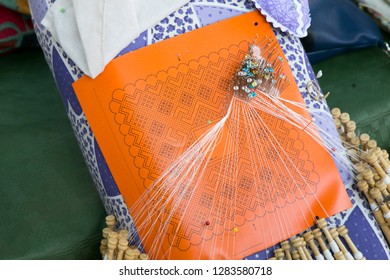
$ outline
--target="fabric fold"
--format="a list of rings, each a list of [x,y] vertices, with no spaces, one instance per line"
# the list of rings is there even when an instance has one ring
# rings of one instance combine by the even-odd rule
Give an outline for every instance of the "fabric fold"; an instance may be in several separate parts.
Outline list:
[[[49,9],[41,24],[45,26],[52,34],[54,38],[79,68],[87,75],[94,78],[100,74],[108,63],[123,49],[135,39],[144,31],[156,24],[161,20],[188,2],[190,0],[177,0],[173,1],[165,0],[103,0],[99,1],[93,0],[57,0]]]

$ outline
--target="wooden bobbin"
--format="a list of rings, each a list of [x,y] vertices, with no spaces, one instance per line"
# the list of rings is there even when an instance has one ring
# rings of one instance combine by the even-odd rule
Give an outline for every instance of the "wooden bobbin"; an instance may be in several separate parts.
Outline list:
[[[266,259],[268,260],[277,260],[277,258],[275,257],[271,257],[271,258]]]
[[[364,133],[362,134],[361,134],[359,138],[360,138],[360,142],[362,146],[362,150],[365,151],[367,151],[367,144],[370,139],[369,135],[365,133]]]
[[[119,260],[123,260],[124,254],[124,253],[128,248],[128,240],[124,238],[120,238],[122,239],[119,239],[118,246],[117,245],[118,249],[117,258],[115,259]]]
[[[331,228],[330,227],[329,232],[332,236],[335,241],[346,259],[349,260],[354,260],[353,256],[350,253],[347,249],[342,242],[339,237],[339,234],[336,228]],[[335,257],[336,259],[336,256]]]
[[[341,110],[338,108],[336,107],[331,110],[331,114],[334,119],[339,119],[341,114]]]
[[[138,257],[139,260],[149,260],[149,258],[148,254],[144,253],[141,253]]]
[[[337,252],[334,254],[335,260],[346,260],[346,258],[343,253],[344,252],[341,251]]]
[[[108,241],[107,239],[102,239],[101,242],[100,248],[100,252],[102,255],[102,256],[106,255],[107,251],[107,247]]]
[[[306,247],[307,244],[303,237],[302,238],[302,248],[306,256],[307,260],[313,260],[311,255],[307,248]]]
[[[339,134],[343,134],[345,131],[344,132],[344,127],[342,125],[340,120],[338,119],[334,119],[334,123]]]
[[[124,229],[123,229],[119,231],[118,234],[118,239],[128,239],[129,235],[129,234],[128,230]]]
[[[343,237],[351,251],[353,255],[356,260],[365,260],[364,256],[363,255],[357,248],[352,241],[348,235],[348,229],[343,225],[339,227],[338,226],[337,232],[338,230],[339,235]]]
[[[350,143],[352,142],[350,141],[354,138],[356,138],[356,134],[353,132],[350,132],[346,133],[346,141]]]
[[[107,227],[102,230],[102,235],[104,239],[107,239],[108,237],[108,233],[112,231],[112,229],[111,228],[107,228]]]
[[[303,237],[304,239],[309,246],[316,260],[324,260],[324,258],[323,256],[318,249],[315,243],[314,242],[314,237],[312,231],[309,231],[305,233],[304,232]]]
[[[380,208],[387,223],[390,223],[390,212],[389,208],[387,204],[383,202],[384,200],[381,191],[379,190],[380,189],[376,187],[371,189],[370,190],[369,192],[371,196],[377,202]]]
[[[108,215],[105,219],[106,224],[108,228],[113,229],[114,229],[116,223],[116,219],[114,215]]]
[[[293,250],[291,253],[293,261],[294,260],[300,260],[300,255],[297,250]]]
[[[294,248],[298,253],[301,260],[307,260],[306,256],[302,248],[303,244],[302,239],[301,237],[297,237],[293,239],[292,238],[291,242]]]
[[[113,231],[110,231],[108,234],[108,238],[114,238],[118,240],[119,240],[119,236],[117,232]]]
[[[381,180],[376,181],[376,186],[381,192],[384,197],[386,197],[390,195],[387,189],[387,184],[386,184],[384,179],[379,179]]]
[[[386,221],[380,208],[376,202],[371,196],[369,193],[369,189],[368,185],[366,181],[359,181],[357,185],[360,191],[364,193],[369,204],[373,214],[385,237],[388,243],[390,244],[390,228],[386,223]]]
[[[114,253],[116,249],[118,244],[118,240],[115,238],[108,238],[108,242],[107,246],[108,250],[107,259],[109,260],[113,260],[114,256]]]
[[[349,121],[345,124],[345,128],[347,133],[350,132],[355,132],[356,128],[356,124],[355,122],[350,120],[351,121]]]
[[[385,160],[386,160],[389,165],[390,165],[389,156],[388,152],[384,149],[382,149],[382,155]]]
[[[353,148],[357,151],[359,150],[360,142],[360,141],[359,137],[353,137],[350,141]]]
[[[375,187],[375,181],[373,179],[373,173],[371,169],[370,168],[366,168],[363,172],[363,176],[367,183],[368,183],[369,187]]]
[[[390,184],[390,179],[386,173],[382,168],[378,161],[378,159],[374,151],[373,152],[372,150],[365,154],[365,159],[369,164],[373,166],[380,176],[380,177],[385,179],[387,184],[388,181]]]
[[[358,181],[360,181],[364,180],[363,174],[359,173],[361,174],[357,174],[356,176],[356,180]]]
[[[322,238],[322,233],[320,229],[318,228],[317,228],[313,230],[313,233],[314,237],[319,245],[325,258],[325,259],[330,260],[334,260],[333,256],[332,255],[326,245],[323,239]]]
[[[285,254],[287,260],[291,260],[292,258],[290,251],[291,246],[290,245],[289,241],[286,240],[286,241],[281,242],[282,249],[284,250]]]
[[[369,140],[367,143],[367,150],[369,150],[373,149],[377,147],[377,142],[374,140]]]
[[[343,113],[340,115],[340,119],[341,123],[344,127],[344,128],[346,127],[346,123],[350,121],[350,115],[347,113]]]
[[[327,240],[331,250],[334,253],[332,254],[339,252],[340,250],[340,249],[337,244],[334,240],[331,234],[329,233],[327,221],[323,218],[319,218],[321,219],[318,219],[316,223],[317,223],[318,228],[322,229],[323,232]]]
[[[137,249],[132,248],[128,248],[125,252],[125,254],[124,259],[127,260],[137,260],[140,254],[141,254],[139,250]]]
[[[363,163],[359,162],[355,163],[357,164],[354,164],[355,169],[358,173],[362,173],[363,172],[365,168]]]
[[[369,191],[369,187],[368,183],[364,180],[361,180],[357,182],[357,186],[359,190],[360,191],[365,194],[367,200],[369,204],[372,211],[374,211],[378,209],[379,208],[377,204],[374,199],[370,196]]]
[[[380,180],[381,180],[381,178],[377,172],[373,172],[373,178],[375,182],[376,182]]]
[[[377,157],[381,166],[383,167],[384,171],[388,174],[390,174],[390,165],[384,157],[382,151],[379,147],[376,147],[376,148],[372,150],[376,153],[375,154]]]
[[[283,260],[285,255],[284,250],[281,248],[277,248],[279,249],[274,250],[274,256],[275,256],[277,260]]]

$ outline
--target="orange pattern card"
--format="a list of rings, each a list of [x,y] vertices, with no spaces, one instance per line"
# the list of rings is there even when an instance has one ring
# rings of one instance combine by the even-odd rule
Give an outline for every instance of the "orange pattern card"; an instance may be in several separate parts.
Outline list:
[[[249,44],[257,37],[277,42],[271,28],[258,12],[247,13],[129,53],[113,60],[95,80],[85,77],[74,83],[76,93],[109,167],[128,207],[145,250],[155,259],[240,259],[284,240],[313,225],[316,217],[328,217],[351,206],[337,169],[329,153],[304,130],[280,115],[291,116],[297,113],[311,124],[311,118],[307,111],[285,103],[277,105],[265,95],[260,95],[249,101],[236,97],[231,89],[232,80],[248,51]],[[304,104],[282,51],[278,45],[273,52],[282,62],[283,75],[288,82],[280,97]]]

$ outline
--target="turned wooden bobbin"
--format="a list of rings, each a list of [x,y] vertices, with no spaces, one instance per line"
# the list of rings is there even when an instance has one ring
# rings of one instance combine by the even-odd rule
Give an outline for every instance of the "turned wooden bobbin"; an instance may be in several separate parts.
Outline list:
[[[118,249],[117,258],[115,259],[119,260],[123,260],[124,256],[124,252],[128,249],[128,240],[124,238],[120,238],[122,239],[119,239],[118,245],[117,247]]]
[[[334,240],[331,234],[329,233],[327,221],[323,218],[317,220],[317,224],[318,228],[322,229],[323,232],[327,240],[331,250],[333,253],[333,254],[340,251],[340,249],[337,244]]]
[[[374,140],[369,140],[367,143],[367,150],[369,150],[373,149],[377,147],[377,142]]]
[[[114,251],[116,250],[118,244],[118,240],[115,238],[108,238],[108,242],[107,246],[108,250],[107,259],[109,260],[113,260],[114,255]]]
[[[113,229],[114,229],[116,223],[116,219],[114,215],[108,215],[105,219],[106,224],[108,228]]]
[[[386,197],[390,195],[387,189],[387,184],[386,184],[384,179],[381,179],[376,182],[376,186],[381,192],[384,197]],[[387,202],[390,203],[390,201]]]
[[[108,234],[108,238],[114,238],[118,240],[119,240],[119,236],[117,232],[113,231],[110,231]]]
[[[313,230],[313,233],[314,237],[319,245],[325,258],[325,259],[330,260],[334,260],[333,256],[332,255],[326,245],[323,239],[322,238],[322,233],[320,229],[318,228],[317,228]]]
[[[291,260],[292,258],[290,251],[291,246],[290,245],[289,241],[286,240],[286,241],[281,242],[282,249],[284,250],[285,254],[287,260]]]
[[[303,234],[303,236],[304,239],[309,246],[316,260],[324,260],[324,258],[323,256],[318,249],[315,243],[314,242],[314,237],[312,232],[310,231],[307,232]]]
[[[338,230],[339,235],[343,237],[350,249],[353,255],[356,260],[365,260],[364,256],[363,255],[357,248],[354,244],[351,239],[348,235],[348,229],[343,225],[339,227],[338,226],[337,232]]]
[[[353,132],[350,132],[346,133],[346,141],[350,143],[353,138],[356,138],[356,134]]]
[[[356,180],[359,181],[364,180],[363,174],[361,173],[356,175]]]
[[[107,247],[108,241],[107,239],[102,239],[101,242],[100,248],[100,252],[103,256],[106,255],[107,251]]]
[[[390,183],[390,178],[382,168],[378,161],[378,159],[374,152],[371,149],[365,156],[365,160],[373,166],[380,176],[381,178],[385,179],[385,183],[387,184]]]
[[[360,143],[360,139],[357,137],[353,137],[350,141],[351,144],[356,151],[360,150],[359,149]]]
[[[345,128],[347,133],[350,132],[355,132],[356,128],[356,124],[355,122],[350,120],[351,121],[349,121],[345,124]]]
[[[341,110],[339,108],[335,107],[336,108],[331,109],[331,114],[334,119],[339,119],[341,114]]]
[[[107,227],[102,230],[102,235],[104,239],[107,239],[108,237],[108,233],[112,231],[112,229],[111,228],[107,228]]]
[[[302,241],[302,248],[306,256],[307,260],[313,260],[311,255],[307,248],[306,247],[307,244],[303,237],[301,237]]]
[[[344,128],[346,127],[346,123],[350,121],[350,115],[347,113],[343,113],[340,115],[340,119],[341,123],[344,127]]]
[[[299,255],[301,260],[307,260],[306,256],[302,248],[303,244],[302,239],[299,237],[297,237],[291,240],[292,245],[296,251],[297,251]]]
[[[376,148],[372,150],[374,151],[376,156],[377,156],[379,162],[382,167],[387,174],[390,174],[390,165],[387,161],[383,156],[383,154],[381,148],[377,147]]]
[[[338,119],[334,119],[334,123],[339,134],[343,134],[344,132],[344,127],[342,125],[340,120]]]
[[[138,257],[139,260],[149,260],[149,258],[148,254],[144,253],[141,253]]]
[[[128,230],[124,229],[123,229],[119,231],[118,234],[118,239],[128,239],[129,235],[129,234]]]
[[[332,236],[335,241],[346,259],[349,260],[354,260],[353,256],[350,253],[347,249],[342,242],[339,237],[339,234],[336,228],[331,228],[330,227],[329,232]]]
[[[367,144],[370,139],[369,135],[365,133],[364,133],[362,134],[361,134],[359,138],[360,138],[360,142],[362,146],[363,151],[366,151],[367,149]]]
[[[371,189],[370,190],[369,192],[371,196],[377,202],[383,214],[383,216],[388,224],[390,221],[390,212],[389,208],[387,204],[383,202],[384,200],[384,199],[380,190],[378,190],[380,189],[376,187]]]
[[[362,173],[365,169],[365,167],[363,163],[359,162],[354,164],[355,169],[358,173]]]
[[[371,169],[370,168],[366,168],[363,172],[362,175],[363,173],[364,181],[365,179],[369,186],[370,187],[375,187],[375,182],[373,178],[373,173]]]
[[[369,193],[369,188],[367,182],[363,181],[359,181],[357,185],[360,191],[364,193],[369,204],[373,214],[385,237],[388,243],[390,244],[390,227],[388,226],[384,216],[381,209],[378,205],[374,199]]]
[[[388,152],[384,149],[382,149],[382,155],[385,160],[386,160],[389,165],[390,165],[389,156]]]
[[[271,258],[266,259],[268,260],[277,260],[277,258],[275,257],[271,257]]]
[[[344,252],[341,251],[337,252],[334,254],[335,260],[346,260],[346,258],[343,253]]]
[[[281,248],[277,248],[279,249],[274,250],[274,256],[275,256],[277,260],[283,260],[284,258],[284,254],[285,256],[284,250]]]
[[[125,254],[124,259],[127,260],[137,260],[140,254],[141,254],[139,250],[137,249],[132,248],[128,248],[125,252]]]
[[[297,250],[293,250],[291,253],[293,261],[294,260],[300,260],[300,256]]]

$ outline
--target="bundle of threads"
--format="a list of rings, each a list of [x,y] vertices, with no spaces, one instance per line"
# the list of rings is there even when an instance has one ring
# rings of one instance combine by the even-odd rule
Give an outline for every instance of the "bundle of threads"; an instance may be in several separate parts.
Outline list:
[[[315,229],[306,231],[300,235],[294,237],[289,240],[284,241],[279,244],[278,248],[274,250],[274,257],[269,258],[269,260],[365,260],[364,256],[357,248],[351,239],[348,234],[348,229],[343,225],[337,228],[335,227],[328,227],[328,222],[322,218],[317,220],[317,226]],[[340,240],[344,238],[344,242]]]
[[[149,256],[146,254],[141,252],[136,246],[132,245],[129,246],[129,242],[128,240],[129,236],[129,232],[125,229],[120,230],[116,231],[115,228],[117,223],[116,219],[114,215],[108,215],[105,220],[106,222],[106,228],[103,229],[103,238],[101,241],[100,251],[103,259],[108,260],[148,260]]]
[[[242,63],[240,68],[236,73],[232,80],[233,82],[232,87],[235,95],[243,99],[248,101],[256,97],[256,90],[274,96],[279,96],[288,82],[282,70],[283,64],[283,58],[275,53],[276,42],[266,37],[257,45],[250,45],[248,55],[247,53]]]
[[[390,166],[389,155],[387,151],[378,147],[377,142],[366,133],[356,135],[356,123],[350,119],[349,113],[342,113],[339,108],[332,108],[331,113],[346,151],[354,165],[356,176],[356,187],[365,197],[368,203],[374,217],[389,245],[390,245],[390,176]]]

